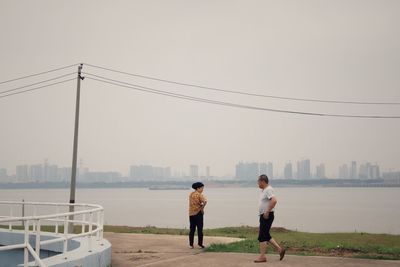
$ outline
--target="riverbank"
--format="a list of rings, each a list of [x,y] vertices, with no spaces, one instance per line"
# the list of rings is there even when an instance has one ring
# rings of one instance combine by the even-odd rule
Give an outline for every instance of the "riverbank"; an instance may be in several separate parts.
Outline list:
[[[287,253],[293,255],[322,256],[348,257],[353,258],[376,259],[400,260],[400,235],[357,233],[310,233],[293,231],[282,228],[272,228],[272,235],[287,248]],[[258,229],[255,227],[246,227],[232,227],[212,229],[206,229],[204,232],[206,236],[229,237],[241,238],[242,240],[226,244],[213,244],[206,249],[206,252],[227,252],[254,253],[258,253],[258,244],[257,237]],[[153,227],[141,227],[117,226],[105,225],[105,232],[124,233],[128,233],[170,235],[188,235],[188,229],[159,228]],[[274,253],[270,248],[269,253]]]

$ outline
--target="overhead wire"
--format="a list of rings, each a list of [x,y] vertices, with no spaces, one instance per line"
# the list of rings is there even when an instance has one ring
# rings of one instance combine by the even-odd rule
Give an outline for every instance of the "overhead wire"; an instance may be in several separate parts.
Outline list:
[[[123,71],[101,66],[85,63],[83,64],[87,66],[112,72],[131,76],[150,80],[173,84],[177,85],[190,87],[227,93],[244,95],[258,97],[277,99],[294,101],[313,102],[325,103],[342,104],[368,105],[400,105],[400,102],[376,102],[354,101],[332,100],[309,98],[303,98],[287,97],[275,95],[260,94],[241,91],[231,90],[214,87],[207,86],[188,83],[160,78],[156,77],[138,74]]]
[[[0,95],[0,98],[4,98],[19,94],[20,94],[37,90],[48,87],[55,85],[65,83],[74,80],[76,80],[76,78],[71,78],[73,79],[69,79],[53,83],[37,87],[25,90],[12,93],[4,95]]]
[[[234,103],[214,100],[203,98],[182,94],[173,93],[173,92],[156,89],[140,85],[129,83],[122,81],[86,72],[84,72],[86,78],[92,80],[109,84],[121,87],[129,88],[134,90],[172,97],[180,99],[212,104],[246,109],[265,111],[283,113],[314,116],[339,117],[350,118],[380,119],[400,119],[400,116],[390,116],[368,115],[351,115],[341,114],[323,113],[307,112],[291,110],[276,109],[253,106]]]
[[[24,76],[11,79],[3,81],[0,81],[0,84],[3,84],[15,81],[20,80],[37,76],[53,72],[57,71],[62,70],[73,67],[78,65],[78,63],[74,64],[73,64],[57,68],[46,71],[41,72]]]
[[[3,91],[0,91],[0,95],[3,94],[18,90],[29,87],[40,84],[55,80],[63,78],[69,76],[74,75],[77,73],[75,72],[71,73],[70,73],[62,75],[49,79],[45,80],[30,84],[26,85],[11,89]]]

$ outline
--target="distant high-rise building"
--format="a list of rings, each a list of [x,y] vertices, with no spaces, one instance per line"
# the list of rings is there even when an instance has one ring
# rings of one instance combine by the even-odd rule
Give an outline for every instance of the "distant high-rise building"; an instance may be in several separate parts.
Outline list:
[[[370,179],[377,179],[381,178],[380,174],[380,170],[379,166],[375,164],[376,165],[371,165],[370,170]]]
[[[173,176],[172,175],[171,167],[165,167],[164,169],[163,178],[168,179],[169,179]]]
[[[310,160],[308,159],[304,159],[306,160],[302,160],[297,163],[297,173],[298,179],[302,179],[302,180],[306,179],[310,179],[311,177]]]
[[[273,166],[272,162],[268,162],[267,175],[269,178],[269,179],[273,179],[274,178],[273,173]]]
[[[30,180],[34,182],[43,182],[45,177],[44,174],[43,165],[41,164],[37,164],[35,165],[31,165],[30,168],[29,172]]]
[[[58,166],[56,165],[48,165],[47,168],[46,173],[47,171],[46,178],[47,180],[45,181],[57,181],[58,173]]]
[[[325,171],[325,165],[322,163],[317,166],[316,167],[316,178],[319,179],[324,179],[326,178]]]
[[[205,174],[206,178],[210,178],[211,176],[210,171],[210,167],[208,166],[206,166],[206,176]]]
[[[0,171],[0,179],[4,180],[4,179],[8,178],[7,171],[5,168],[1,168]]]
[[[350,178],[352,179],[356,179],[358,178],[357,167],[357,163],[356,161],[352,161],[351,163],[350,172]]]
[[[119,181],[121,180],[121,174],[117,172],[88,172],[86,175],[86,182],[92,182],[109,183]]]
[[[198,165],[190,165],[189,168],[189,175],[190,177],[195,179],[199,178],[199,170]]]
[[[268,164],[266,163],[260,163],[259,166],[259,172],[260,174],[264,174],[269,175],[267,174],[268,172]]]
[[[343,164],[343,165],[339,167],[339,171],[338,178],[343,179],[348,179],[349,177],[349,169],[347,164]]]
[[[131,166],[130,169],[130,175],[129,173],[130,178],[134,179],[143,180],[160,180],[167,179],[171,178],[171,168],[169,167],[163,168],[165,167],[159,167],[147,165],[140,165],[138,166]]]
[[[71,177],[72,169],[71,167],[61,167],[63,168],[58,168],[57,173],[57,180],[62,182],[66,182],[70,181]]]
[[[388,172],[384,172],[382,173],[382,177],[385,181],[386,182],[397,184],[400,184],[400,171],[390,171]]]
[[[19,182],[28,182],[29,180],[28,165],[19,165],[17,166],[16,167],[16,180]]]
[[[49,162],[48,164],[48,159],[45,159],[43,166],[43,174],[42,181],[46,182],[49,181],[48,172]]]
[[[362,164],[360,165],[359,174],[359,178],[362,179],[377,179],[381,178],[380,169],[379,165],[375,164],[374,165],[368,162],[364,164]]]
[[[288,164],[287,162],[284,168],[284,178],[287,179],[293,179],[293,176],[292,163],[289,162]]]
[[[267,175],[269,179],[273,179],[273,164],[270,162],[266,163],[260,163],[259,166],[259,175],[264,174],[266,174]]]
[[[237,164],[236,165],[236,177],[237,179],[246,180],[250,180],[257,179],[260,174],[260,171],[259,164],[254,162],[252,163],[245,163],[241,162]]]

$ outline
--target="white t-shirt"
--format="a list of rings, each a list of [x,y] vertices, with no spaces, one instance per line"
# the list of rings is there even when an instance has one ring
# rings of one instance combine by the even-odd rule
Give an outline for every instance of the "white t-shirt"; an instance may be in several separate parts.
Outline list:
[[[261,215],[265,213],[265,212],[269,207],[270,202],[271,198],[275,196],[274,191],[274,190],[271,186],[267,186],[265,189],[261,190],[259,200],[259,215]],[[274,211],[274,209],[270,210],[273,211]]]

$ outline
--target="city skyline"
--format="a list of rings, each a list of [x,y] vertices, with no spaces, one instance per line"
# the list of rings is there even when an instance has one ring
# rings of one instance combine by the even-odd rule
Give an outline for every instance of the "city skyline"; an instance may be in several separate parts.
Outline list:
[[[282,170],[276,170],[273,162],[269,161],[265,162],[241,161],[235,165],[233,173],[229,176],[225,176],[211,175],[212,167],[193,164],[189,165],[186,170],[179,169],[175,169],[170,166],[156,166],[148,164],[129,165],[129,169],[126,173],[113,170],[94,171],[82,164],[82,159],[78,171],[78,176],[83,182],[109,181],[116,179],[122,180],[126,179],[147,180],[192,179],[225,179],[229,178],[242,180],[253,179],[261,174],[266,174],[272,179],[296,179],[300,180],[315,179],[377,179],[385,176],[389,177],[393,173],[399,172],[396,170],[385,170],[380,168],[379,164],[368,162],[362,162],[352,161],[338,166],[338,174],[335,176],[327,176],[325,172],[325,163],[318,163],[313,165],[311,159],[301,159],[296,162],[295,167],[289,160]],[[58,182],[69,182],[71,174],[71,167],[61,166],[55,163],[50,163],[47,158],[43,163],[25,164],[15,166],[14,171],[10,172],[6,169],[0,167],[0,178],[1,182],[7,181],[10,182],[45,182],[49,181]]]

